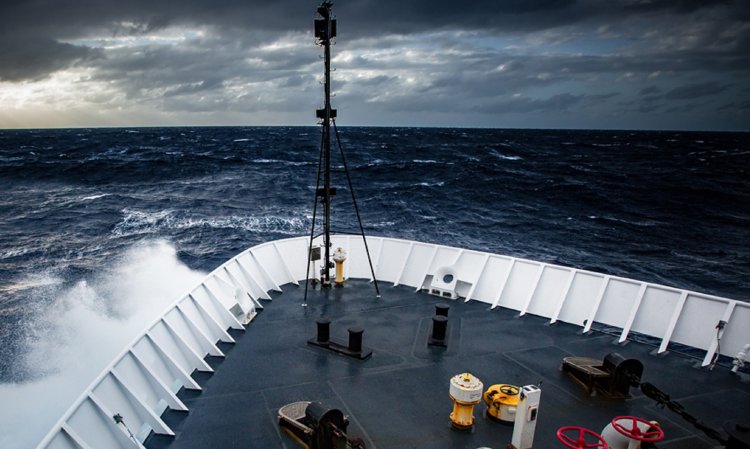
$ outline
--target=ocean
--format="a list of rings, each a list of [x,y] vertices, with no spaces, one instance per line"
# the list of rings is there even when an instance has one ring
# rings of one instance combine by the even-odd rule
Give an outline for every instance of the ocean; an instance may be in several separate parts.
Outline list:
[[[164,308],[220,263],[250,246],[267,240],[309,234],[320,142],[319,127],[188,127],[183,128],[0,130],[0,356],[0,448],[33,447],[102,368]],[[366,232],[494,252],[649,281],[741,300],[750,300],[750,133],[735,133],[343,127],[340,133]],[[345,232],[358,230],[340,159],[335,152],[333,180],[339,191],[333,202],[334,229]]]

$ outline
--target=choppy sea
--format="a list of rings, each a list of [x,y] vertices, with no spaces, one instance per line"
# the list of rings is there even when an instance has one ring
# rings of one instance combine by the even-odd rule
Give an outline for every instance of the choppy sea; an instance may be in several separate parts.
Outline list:
[[[320,129],[312,127],[186,128],[0,130],[0,420],[0,448],[32,448],[96,374],[165,307],[214,267],[246,248],[266,240],[309,234],[320,142]],[[750,301],[750,133],[381,128],[340,128],[342,142],[367,232],[501,253],[660,283]],[[334,183],[340,190],[333,203],[336,230],[356,230],[340,159],[334,158]]]

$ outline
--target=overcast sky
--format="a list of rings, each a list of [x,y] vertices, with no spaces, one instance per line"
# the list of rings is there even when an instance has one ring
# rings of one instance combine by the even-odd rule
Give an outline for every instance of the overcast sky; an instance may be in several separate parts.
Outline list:
[[[750,130],[750,0],[479,0],[462,2],[439,0],[339,0],[333,7],[338,19],[338,38],[334,47],[333,102],[342,125],[733,130]],[[315,108],[322,106],[322,51],[313,44],[312,29],[317,0],[68,0],[3,1],[0,7],[0,128],[37,127],[203,125],[316,125]]]

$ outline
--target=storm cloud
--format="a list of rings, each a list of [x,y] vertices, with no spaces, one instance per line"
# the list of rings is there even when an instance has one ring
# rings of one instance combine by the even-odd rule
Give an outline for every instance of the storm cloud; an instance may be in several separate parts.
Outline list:
[[[750,9],[744,1],[548,0],[481,0],[476,2],[361,0],[338,2],[334,8],[339,20],[333,86],[342,124],[460,126],[749,129],[750,67]],[[0,6],[0,127],[195,124],[314,124],[313,112],[321,101],[320,73],[322,66],[310,32],[316,4],[289,0],[212,2],[200,0],[156,2],[95,0],[43,1],[6,3]]]

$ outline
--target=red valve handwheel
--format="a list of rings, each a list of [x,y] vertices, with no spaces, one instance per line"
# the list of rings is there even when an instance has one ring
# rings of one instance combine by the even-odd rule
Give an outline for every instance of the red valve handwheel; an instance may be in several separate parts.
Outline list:
[[[557,438],[563,445],[571,449],[599,448],[604,449],[608,449],[608,446],[605,440],[598,434],[590,430],[576,426],[565,426],[557,429]],[[596,443],[587,443],[585,439],[586,434],[598,440]],[[576,439],[566,434],[572,432],[573,434],[578,433],[578,438]]]
[[[614,418],[611,423],[614,429],[626,437],[640,441],[647,442],[654,442],[662,440],[664,437],[664,433],[658,424],[653,424],[645,419],[633,416],[620,416]],[[649,425],[649,430],[642,432],[638,426],[638,422]],[[626,421],[623,425],[618,421]],[[628,423],[630,423],[630,428],[627,428]]]

